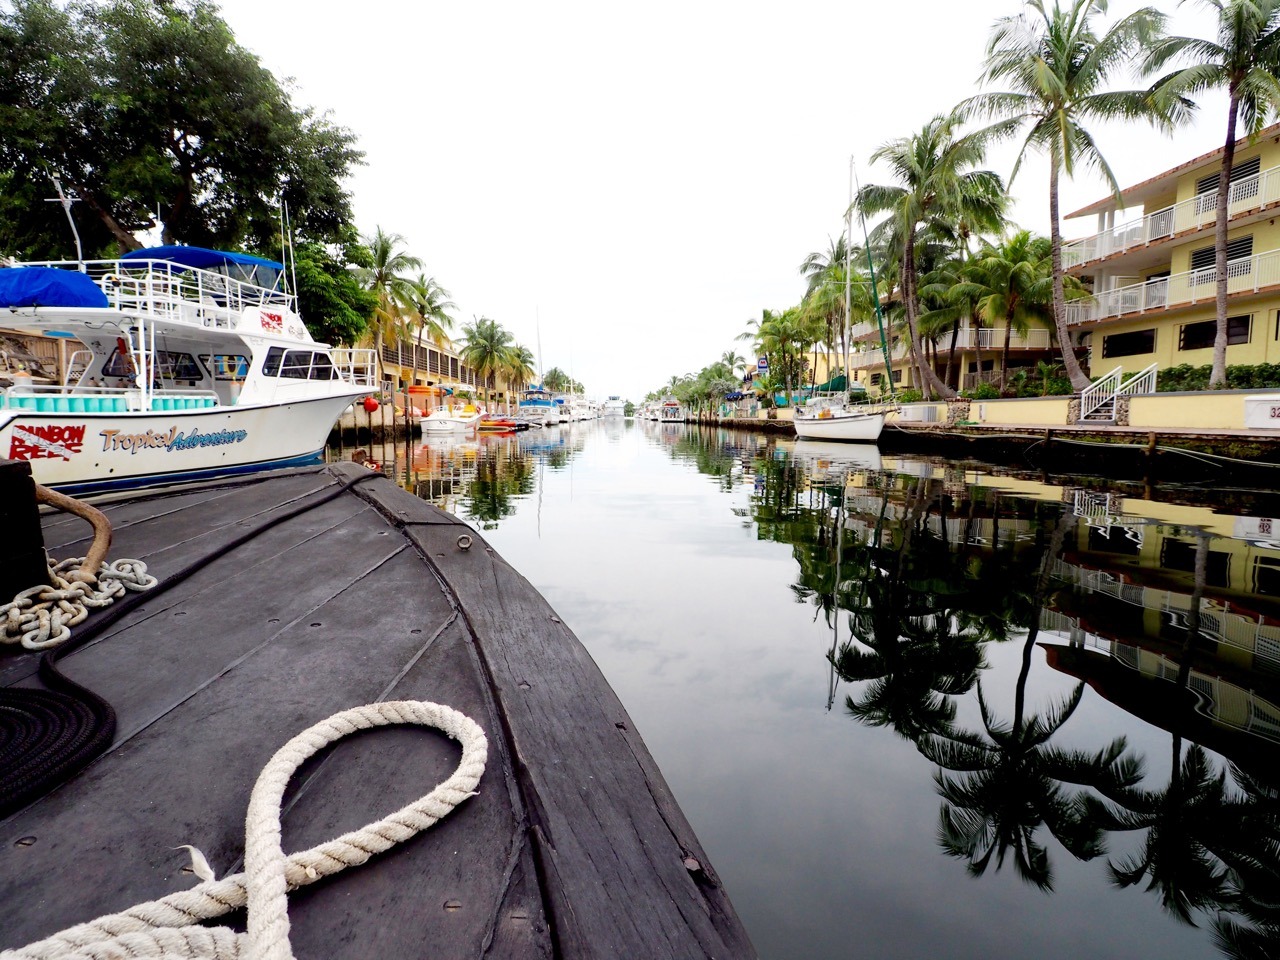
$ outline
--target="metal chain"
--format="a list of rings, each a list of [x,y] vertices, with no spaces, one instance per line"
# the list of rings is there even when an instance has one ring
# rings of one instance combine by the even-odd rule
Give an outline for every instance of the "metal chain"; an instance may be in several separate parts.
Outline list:
[[[147,573],[146,564],[140,560],[122,559],[101,565],[95,581],[70,579],[66,574],[82,567],[86,558],[69,558],[60,562],[49,561],[49,584],[42,584],[20,592],[11,603],[0,604],[0,643],[11,644],[19,643],[28,650],[41,650],[60,645],[70,638],[70,629],[86,619],[91,609],[106,607],[128,591],[139,592],[155,587],[157,579]]]

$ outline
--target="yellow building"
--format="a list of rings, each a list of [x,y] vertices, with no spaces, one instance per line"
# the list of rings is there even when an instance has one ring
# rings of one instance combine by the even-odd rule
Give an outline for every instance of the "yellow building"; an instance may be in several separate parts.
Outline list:
[[[1195,366],[1211,364],[1215,331],[1216,274],[1214,256],[1216,198],[1223,156],[1220,148],[1164,172],[1067,215],[1068,219],[1095,215],[1097,232],[1063,244],[1064,266],[1090,288],[1094,297],[1068,305],[1068,324],[1088,351],[1090,373],[1096,377],[1119,367],[1128,375],[1155,364],[1157,370],[1186,363]],[[1255,141],[1238,140],[1231,173],[1228,263],[1229,285],[1229,365],[1280,362],[1280,224],[1280,124],[1266,128]],[[1140,207],[1141,216],[1125,216]]]

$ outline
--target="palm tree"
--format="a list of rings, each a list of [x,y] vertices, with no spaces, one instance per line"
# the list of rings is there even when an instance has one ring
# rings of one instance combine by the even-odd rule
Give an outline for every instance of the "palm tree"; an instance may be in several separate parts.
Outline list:
[[[568,390],[572,383],[572,381],[568,374],[556,367],[552,367],[544,376],[544,381],[543,386],[548,390],[554,392],[564,392]]]
[[[865,216],[888,212],[890,218],[877,229],[890,237],[899,254],[899,284],[910,345],[922,391],[949,399],[957,393],[942,382],[926,359],[918,323],[921,310],[918,287],[917,257],[922,228],[927,228],[942,237],[954,237],[958,222],[996,226],[1000,220],[1007,200],[1000,177],[992,171],[972,169],[982,161],[985,140],[982,135],[957,136],[956,118],[939,116],[928,122],[918,133],[885,143],[872,155],[872,162],[885,160],[896,175],[898,184],[863,186],[856,201]]]
[[[739,370],[745,372],[747,362],[745,358],[732,349],[725,352],[720,359],[719,363],[723,364],[727,369],[730,376],[735,376],[739,375]]]
[[[1032,320],[1051,325],[1053,296],[1048,237],[1033,236],[1029,230],[1018,230],[996,245],[986,243],[965,272],[965,278],[953,290],[954,295],[975,305],[975,313],[993,327],[1002,320],[1005,328],[999,387],[1003,391],[1007,383],[1008,359],[1013,331],[1024,337]]]
[[[494,390],[496,374],[506,369],[510,363],[510,349],[513,342],[512,335],[492,319],[481,317],[462,327],[464,340],[459,355],[462,360],[476,372],[478,378],[485,383],[490,394]]]
[[[1072,0],[1065,11],[1058,0],[1048,9],[1043,0],[1027,0],[1026,7],[1032,12],[998,19],[992,29],[982,81],[989,82],[1007,80],[1012,89],[1005,92],[988,92],[966,100],[956,108],[961,117],[980,115],[1005,118],[989,129],[992,136],[1012,135],[1024,126],[1030,126],[1010,177],[1012,183],[1028,151],[1039,150],[1048,153],[1053,313],[1063,360],[1075,391],[1084,390],[1091,382],[1076,359],[1066,321],[1059,211],[1059,176],[1064,172],[1071,178],[1079,165],[1099,169],[1118,196],[1121,187],[1084,122],[1121,119],[1149,121],[1167,128],[1186,112],[1184,103],[1171,99],[1157,101],[1147,90],[1102,91],[1115,70],[1158,39],[1166,18],[1152,7],[1142,8],[1117,23],[1100,38],[1092,27],[1095,16],[1106,12],[1106,0]]]
[[[514,344],[510,347],[508,354],[508,362],[504,375],[514,391],[523,390],[531,381],[536,372],[534,355],[530,349],[522,345]]]
[[[846,237],[842,235],[834,241],[829,238],[828,250],[811,252],[800,265],[799,272],[807,280],[806,297],[810,296],[825,282],[827,273],[832,267],[843,266],[853,251],[848,250]]]
[[[1276,75],[1280,68],[1280,0],[1198,0],[1200,4],[1218,12],[1217,41],[1185,37],[1163,38],[1152,47],[1144,67],[1149,74],[1184,56],[1193,60],[1193,64],[1159,79],[1154,87],[1158,95],[1176,101],[1214,89],[1226,88],[1229,102],[1226,137],[1218,185],[1215,241],[1216,299],[1216,330],[1210,388],[1226,388],[1227,311],[1227,245],[1229,193],[1237,134],[1237,122],[1242,120],[1251,140],[1280,108],[1280,83]]]
[[[373,319],[374,349],[380,359],[383,340],[388,335],[395,337],[399,335],[400,318],[406,306],[413,301],[413,282],[407,275],[409,271],[422,269],[422,261],[402,250],[406,238],[399,234],[387,234],[379,225],[373,237],[361,238],[370,251],[372,266],[361,269],[360,276],[367,289],[375,295],[378,302]]]
[[[409,291],[413,308],[412,318],[417,324],[416,348],[413,353],[412,383],[417,383],[418,357],[422,347],[424,332],[438,348],[443,348],[448,341],[447,331],[451,330],[455,320],[446,312],[457,307],[449,298],[451,294],[433,278],[421,274],[411,282]]]

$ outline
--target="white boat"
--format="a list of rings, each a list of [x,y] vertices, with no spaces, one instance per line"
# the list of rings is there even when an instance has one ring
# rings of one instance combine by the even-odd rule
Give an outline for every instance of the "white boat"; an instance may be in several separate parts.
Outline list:
[[[19,264],[0,270],[0,304],[5,328],[79,340],[71,368],[79,372],[73,383],[35,385],[18,380],[0,391],[0,456],[30,462],[35,481],[82,495],[121,487],[202,479],[320,461],[332,424],[354,400],[377,389],[377,360],[371,350],[336,350],[314,341],[297,313],[295,297],[281,289],[282,264],[248,255],[189,247],[167,246],[134,251],[116,260]]]
[[[668,399],[664,401],[659,410],[659,415],[658,419],[665,424],[676,424],[685,422],[687,416],[682,406],[675,399]]]
[[[421,419],[421,429],[424,434],[445,434],[476,429],[484,413],[483,409],[471,403],[455,403],[442,406]]]
[[[850,403],[845,397],[814,397],[795,410],[794,425],[797,437],[807,439],[852,441],[874,443],[878,440],[884,426],[887,408],[864,404]]]
[[[602,414],[604,418],[625,417],[625,403],[620,396],[612,395],[607,398],[603,405]]]
[[[518,404],[518,417],[528,422],[532,425],[545,426],[559,422],[558,413],[553,402],[552,395],[540,386],[534,385],[522,392]]]

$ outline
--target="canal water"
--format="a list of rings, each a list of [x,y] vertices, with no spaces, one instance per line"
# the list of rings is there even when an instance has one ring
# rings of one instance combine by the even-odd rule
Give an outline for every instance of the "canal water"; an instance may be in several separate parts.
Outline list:
[[[763,958],[1280,957],[1280,518],[1280,498],[1251,490],[1145,489],[1088,478],[1067,482],[993,467],[882,456],[872,447],[806,442],[744,432],[628,421],[599,421],[503,436],[422,440],[370,452],[406,487],[469,522],[548,599],[592,654],[645,738]]]

